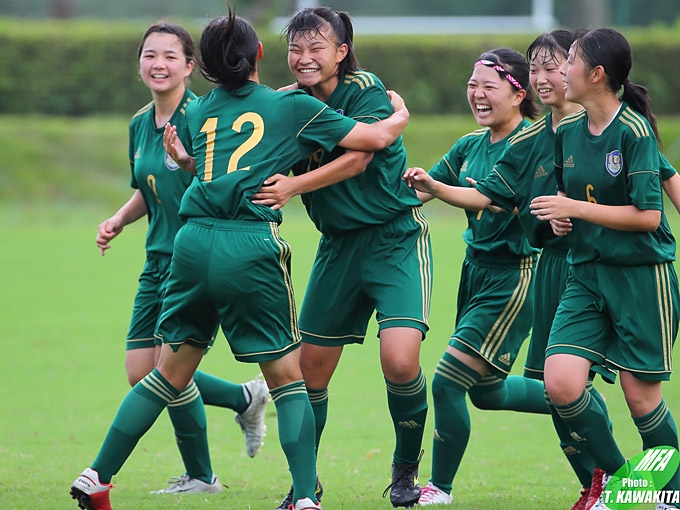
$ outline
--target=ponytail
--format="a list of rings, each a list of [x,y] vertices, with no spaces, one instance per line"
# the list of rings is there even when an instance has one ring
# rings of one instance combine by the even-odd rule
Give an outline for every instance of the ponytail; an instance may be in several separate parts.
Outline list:
[[[577,33],[576,40],[578,51],[588,69],[593,69],[598,65],[603,67],[608,80],[608,87],[615,95],[623,86],[622,100],[647,119],[661,147],[662,143],[658,133],[656,119],[652,112],[648,90],[644,86],[632,83],[629,78],[629,74],[632,67],[632,51],[629,44],[623,35],[615,30],[608,28],[601,28]]]

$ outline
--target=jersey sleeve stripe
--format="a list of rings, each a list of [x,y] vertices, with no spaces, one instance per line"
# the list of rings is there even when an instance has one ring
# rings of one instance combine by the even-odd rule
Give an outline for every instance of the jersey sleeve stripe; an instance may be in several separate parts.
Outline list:
[[[296,138],[300,136],[300,135],[315,119],[320,116],[322,112],[328,108],[325,104],[322,109],[304,125],[299,131],[296,135]]]
[[[627,125],[631,128],[638,138],[642,137],[646,137],[650,136],[650,133],[646,123],[637,115],[630,111],[627,107],[626,110],[621,114],[620,118],[621,122]]]
[[[495,173],[500,178],[503,183],[513,195],[517,195],[508,183],[503,177],[496,169],[494,165],[494,168],[492,169],[492,173]]]
[[[453,168],[450,164],[446,156],[445,155],[442,159],[443,161],[449,169],[450,172],[455,176],[458,181],[459,179],[459,175],[456,174]]]
[[[513,145],[521,141],[535,136],[543,131],[546,127],[545,122],[540,122],[533,125],[521,131],[514,136],[509,140],[509,144]]]

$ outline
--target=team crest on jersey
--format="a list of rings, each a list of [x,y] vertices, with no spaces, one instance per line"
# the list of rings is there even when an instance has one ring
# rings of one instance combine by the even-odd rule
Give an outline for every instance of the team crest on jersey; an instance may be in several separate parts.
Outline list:
[[[344,115],[344,113],[343,109],[338,109],[335,111],[341,115]]]
[[[166,152],[164,156],[164,162],[167,168],[171,171],[176,171],[179,167],[179,165],[171,158],[167,152]]]
[[[622,155],[618,150],[614,150],[606,155],[606,160],[605,165],[608,172],[613,176],[617,176],[620,172],[622,168]]]

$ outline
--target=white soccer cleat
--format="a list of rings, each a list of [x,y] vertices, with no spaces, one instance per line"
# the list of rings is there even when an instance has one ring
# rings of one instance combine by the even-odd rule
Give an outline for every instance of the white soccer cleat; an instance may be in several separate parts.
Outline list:
[[[322,508],[320,503],[316,503],[307,497],[302,499],[298,500],[294,506],[292,505],[289,506],[289,510],[321,510]]]
[[[111,506],[109,496],[110,490],[114,486],[111,484],[102,484],[99,480],[99,474],[91,468],[87,468],[81,474],[73,483],[70,490],[70,494],[72,498],[77,500],[79,508],[87,510],[111,510]]]
[[[421,494],[418,503],[421,505],[450,504],[453,502],[453,497],[435,486],[431,481],[426,486],[421,488]]]
[[[265,417],[265,409],[269,399],[269,391],[266,382],[261,379],[257,378],[244,384],[244,385],[251,397],[250,403],[245,411],[235,416],[235,420],[239,425],[245,436],[247,455],[251,458],[257,454],[262,444],[266,432]]]
[[[222,491],[222,487],[216,475],[213,474],[211,483],[207,483],[199,479],[193,478],[186,474],[173,478],[169,481],[170,487],[155,491],[151,491],[152,494],[173,494],[196,493],[217,493]]]

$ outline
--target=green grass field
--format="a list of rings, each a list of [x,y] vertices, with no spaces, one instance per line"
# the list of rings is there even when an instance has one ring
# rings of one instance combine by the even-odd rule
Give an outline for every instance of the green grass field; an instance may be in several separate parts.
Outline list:
[[[2,346],[0,371],[4,376],[0,392],[0,509],[68,509],[77,507],[67,494],[71,481],[93,460],[121,399],[128,390],[123,363],[125,338],[137,277],[143,262],[144,224],[129,226],[104,258],[93,245],[97,225],[129,196],[126,156],[126,119],[71,119],[66,127],[62,119],[1,119],[0,146],[5,156],[0,164],[0,259],[2,290],[0,297]],[[267,412],[268,435],[260,454],[252,460],[246,457],[243,438],[230,412],[213,408],[207,409],[214,471],[229,488],[216,495],[158,496],[148,492],[163,487],[167,478],[183,472],[167,417],[163,415],[141,442],[114,482],[113,505],[117,510],[172,508],[274,509],[289,487],[289,477],[277,437],[274,405]],[[515,413],[471,410],[472,430],[470,444],[454,484],[455,509],[567,509],[576,500],[580,489],[560,451],[549,417]],[[389,483],[393,436],[379,364],[375,324],[371,325],[364,347],[348,347],[331,385],[329,419],[320,451],[318,469],[325,488],[324,510],[392,508],[381,492]],[[431,222],[435,269],[430,332],[422,350],[422,366],[429,380],[453,327],[458,276],[464,248],[461,236],[465,222],[462,212],[428,203],[424,210]],[[293,246],[293,279],[299,301],[319,238],[297,200],[285,208],[282,234]],[[466,122],[439,118],[409,127],[413,150],[407,145],[413,163],[429,166],[447,150]],[[618,441],[628,458],[640,450],[640,440],[617,387],[598,384],[608,401]],[[222,337],[201,365],[203,370],[239,383],[258,374],[257,366],[235,363]],[[421,479],[424,484],[430,474],[432,413],[425,434]],[[663,388],[668,405],[680,416],[680,389],[674,380]],[[668,212],[676,231],[680,228],[677,212]],[[452,130],[447,136],[440,133],[442,127]],[[513,372],[521,373],[520,361]]]

